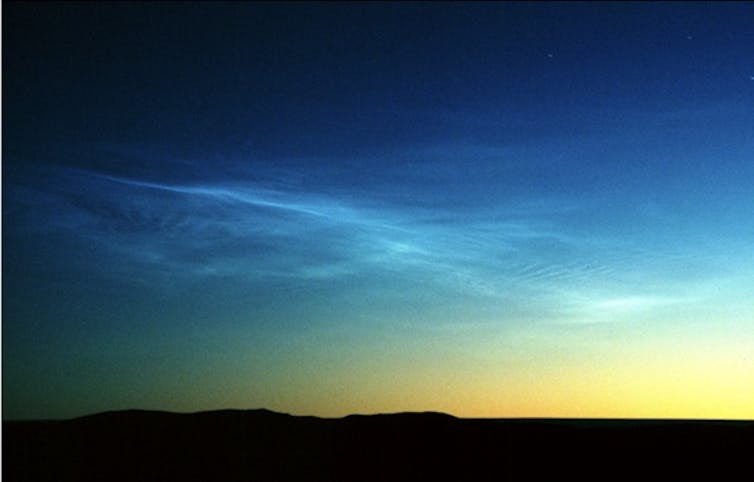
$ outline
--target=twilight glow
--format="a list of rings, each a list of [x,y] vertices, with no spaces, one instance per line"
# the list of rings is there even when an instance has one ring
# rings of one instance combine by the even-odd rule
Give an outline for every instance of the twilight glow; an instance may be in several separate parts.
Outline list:
[[[9,4],[3,6],[3,356],[3,418],[58,418],[129,407],[183,411],[256,407],[312,415],[431,410],[469,417],[631,417],[754,418],[754,6],[750,4],[155,4]]]

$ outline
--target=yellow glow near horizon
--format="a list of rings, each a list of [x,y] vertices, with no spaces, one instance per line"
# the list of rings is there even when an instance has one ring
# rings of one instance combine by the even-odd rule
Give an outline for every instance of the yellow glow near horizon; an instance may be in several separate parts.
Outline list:
[[[750,338],[745,337],[735,341],[726,339],[698,340],[681,339],[675,344],[633,341],[626,347],[574,345],[561,347],[559,351],[546,343],[520,342],[523,346],[512,352],[507,345],[495,352],[493,340],[476,345],[476,350],[465,354],[456,346],[434,346],[434,352],[426,351],[427,347],[412,346],[412,350],[398,348],[391,354],[349,361],[345,366],[332,366],[329,372],[311,372],[296,375],[289,385],[296,390],[279,389],[280,397],[268,403],[282,411],[323,416],[341,416],[353,413],[378,413],[408,411],[440,411],[463,417],[695,418],[754,419],[754,373]]]

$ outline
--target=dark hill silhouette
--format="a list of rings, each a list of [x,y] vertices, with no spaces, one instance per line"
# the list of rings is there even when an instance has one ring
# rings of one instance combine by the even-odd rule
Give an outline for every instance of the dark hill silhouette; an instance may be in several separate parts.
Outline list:
[[[219,481],[504,480],[560,479],[570,477],[606,480],[617,476],[650,480],[662,477],[709,476],[711,480],[722,480],[726,474],[751,474],[751,458],[754,451],[754,421],[549,419],[461,419],[441,413],[411,413],[349,416],[341,419],[293,416],[265,410],[227,410],[186,414],[152,411],[132,410],[96,414],[64,421],[3,422],[3,481]]]

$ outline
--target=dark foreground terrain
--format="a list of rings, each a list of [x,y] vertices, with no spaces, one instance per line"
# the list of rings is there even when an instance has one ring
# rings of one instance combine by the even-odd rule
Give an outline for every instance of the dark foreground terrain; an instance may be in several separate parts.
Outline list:
[[[435,413],[353,416],[337,419],[292,416],[261,410],[184,414],[142,411],[111,412],[63,421],[3,422],[2,471],[4,481],[232,481],[489,480],[576,479],[678,480],[686,476],[704,480],[749,480],[754,474],[754,422],[726,421],[519,419],[462,419]]]

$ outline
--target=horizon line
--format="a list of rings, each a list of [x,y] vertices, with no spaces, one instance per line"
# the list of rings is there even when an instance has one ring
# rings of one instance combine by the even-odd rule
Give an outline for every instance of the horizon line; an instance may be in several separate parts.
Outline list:
[[[431,410],[363,413],[352,413],[341,416],[323,416],[307,414],[297,414],[278,411],[262,407],[256,408],[230,408],[190,411],[181,411],[133,408],[100,411],[66,418],[37,418],[7,419],[3,417],[2,422],[58,422],[73,421],[92,417],[132,413],[144,413],[168,415],[201,415],[216,414],[224,412],[253,412],[300,418],[314,418],[324,420],[342,420],[352,417],[416,416],[441,416],[461,420],[488,421],[578,421],[587,422],[591,421],[638,422],[745,422],[754,423],[754,418],[704,418],[682,417],[582,417],[537,416],[493,417],[464,417],[455,415],[451,413]]]

